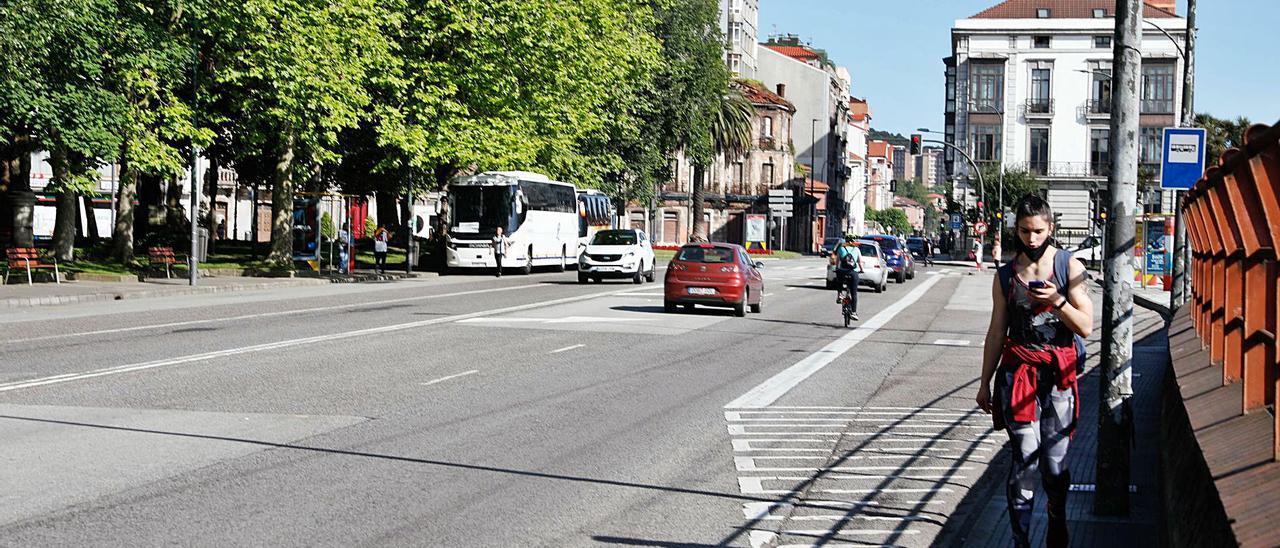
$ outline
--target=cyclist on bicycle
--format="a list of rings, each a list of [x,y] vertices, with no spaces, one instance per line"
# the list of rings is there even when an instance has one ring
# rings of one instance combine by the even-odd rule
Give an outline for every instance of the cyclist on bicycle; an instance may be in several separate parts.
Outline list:
[[[836,267],[837,280],[842,280],[850,298],[853,312],[852,319],[858,320],[857,308],[858,304],[858,294],[857,290],[859,275],[861,271],[860,259],[861,253],[855,237],[851,234],[847,234],[843,245],[837,247],[834,256]],[[837,303],[841,303],[838,291],[837,296]]]

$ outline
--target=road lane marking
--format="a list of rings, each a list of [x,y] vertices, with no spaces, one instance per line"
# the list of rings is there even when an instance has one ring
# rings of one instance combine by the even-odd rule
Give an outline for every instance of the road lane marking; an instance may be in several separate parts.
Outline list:
[[[769,406],[799,384],[874,333],[902,311],[917,301],[942,278],[934,277],[926,280],[902,298],[852,331],[762,383],[725,406],[725,408],[763,408]]]
[[[464,314],[398,324],[274,342],[125,365],[104,368],[76,374],[68,374],[17,381],[0,384],[0,392],[4,392],[158,368],[193,363],[231,356],[296,347],[401,331],[433,325],[458,322],[467,319],[589,300],[610,295],[616,295],[625,289],[594,293]]]
[[[471,370],[465,372],[447,376],[424,383],[419,384],[423,386],[428,386],[436,384],[447,381],[453,379],[478,373],[478,370]]]
[[[528,284],[524,285],[478,290],[373,301],[273,312],[251,314],[229,317],[175,322],[73,333],[69,333],[3,341],[0,344],[15,344],[62,338],[77,337],[179,327],[202,324],[262,318],[336,310],[347,308],[366,307],[420,300],[426,300],[539,287],[545,284]]]
[[[555,354],[575,349],[585,347],[585,344],[578,344],[570,346],[551,351],[550,354]]]

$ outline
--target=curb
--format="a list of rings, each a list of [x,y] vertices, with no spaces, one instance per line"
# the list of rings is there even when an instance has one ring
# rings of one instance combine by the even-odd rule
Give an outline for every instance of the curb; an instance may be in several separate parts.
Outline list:
[[[289,287],[324,285],[331,282],[323,279],[300,279],[285,281],[268,282],[213,286],[202,286],[135,291],[119,291],[104,293],[16,298],[8,298],[0,302],[0,308],[23,308],[41,306],[50,306],[133,299],[140,299],[173,296],[182,296]]]

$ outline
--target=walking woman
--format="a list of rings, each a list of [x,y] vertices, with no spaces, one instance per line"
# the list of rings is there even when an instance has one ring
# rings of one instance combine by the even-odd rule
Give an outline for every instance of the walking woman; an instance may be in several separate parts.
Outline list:
[[[1093,307],[1085,285],[1086,275],[1083,264],[1049,243],[1054,229],[1052,209],[1041,197],[1030,194],[1016,205],[1016,258],[1000,266],[993,284],[994,305],[985,344],[981,381],[975,402],[992,416],[997,429],[1005,429],[1011,439],[1013,462],[1006,484],[1009,516],[1016,547],[1029,546],[1035,485],[1032,467],[1038,468],[1048,501],[1047,546],[1067,546],[1066,499],[1071,481],[1065,459],[1078,417],[1078,359],[1083,354],[1082,340],[1093,331]]]

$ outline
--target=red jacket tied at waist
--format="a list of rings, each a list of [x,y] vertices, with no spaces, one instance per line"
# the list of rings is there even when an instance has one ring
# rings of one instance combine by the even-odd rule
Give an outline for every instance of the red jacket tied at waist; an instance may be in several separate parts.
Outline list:
[[[1007,340],[1004,346],[1000,369],[1013,371],[1012,383],[1010,387],[1010,400],[1011,419],[1016,422],[1030,422],[1036,420],[1036,396],[1038,389],[1038,371],[1044,367],[1052,367],[1056,369],[1056,387],[1060,390],[1077,390],[1077,377],[1076,373],[1077,353],[1074,345],[1059,347],[1052,347],[1043,350],[1033,348]],[[1003,428],[1003,414],[998,412],[993,414],[999,428]],[[1078,401],[1075,407],[1077,416],[1079,409]]]

